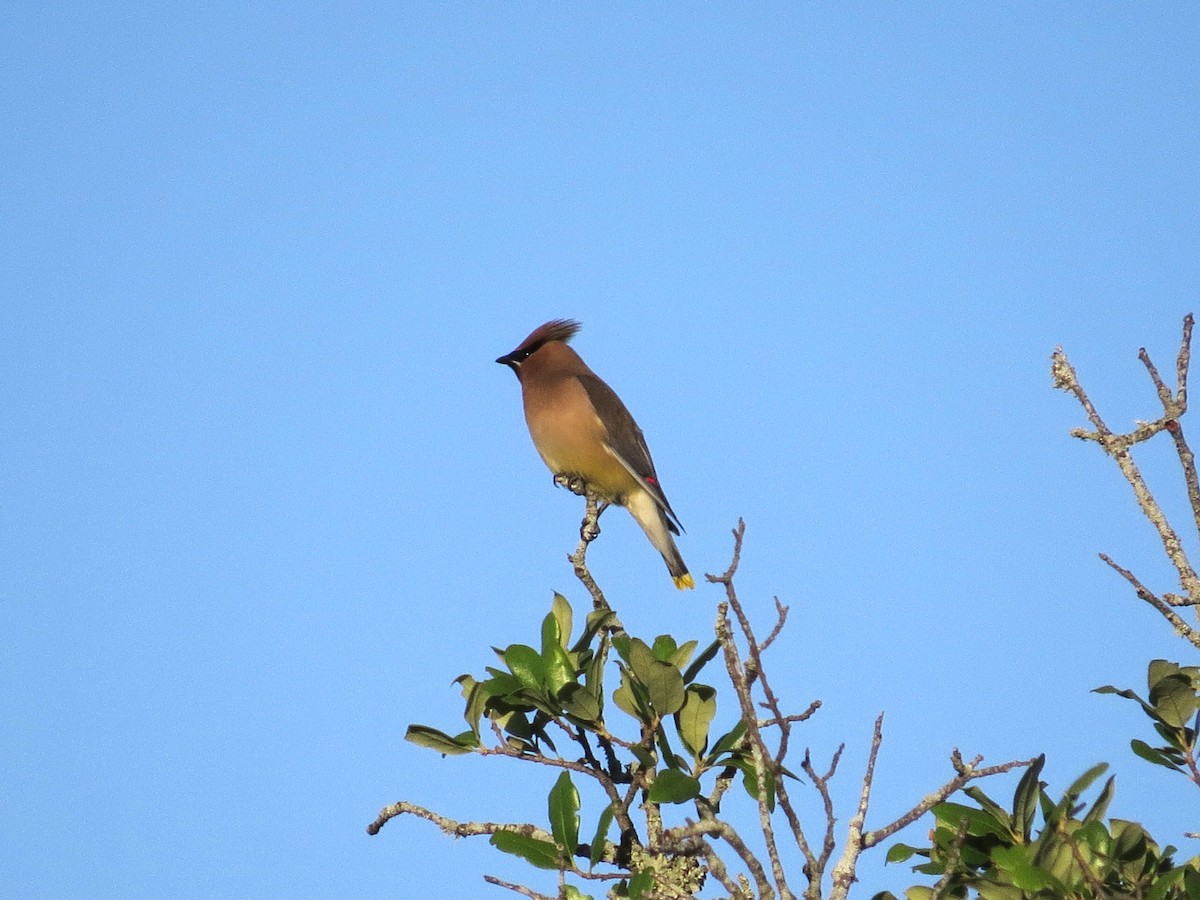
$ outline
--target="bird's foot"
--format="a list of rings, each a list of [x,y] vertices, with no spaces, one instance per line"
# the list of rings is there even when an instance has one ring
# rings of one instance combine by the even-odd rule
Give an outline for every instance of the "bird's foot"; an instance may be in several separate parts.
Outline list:
[[[601,531],[598,521],[589,517],[585,517],[581,523],[580,534],[581,538],[584,542],[589,543],[595,540],[600,535]]]
[[[582,521],[580,531],[581,538],[586,544],[594,541],[600,534],[599,517],[609,505],[608,501],[600,501],[592,495],[588,495],[588,508]],[[593,514],[593,505],[596,509]]]
[[[553,479],[556,486],[565,487],[573,493],[580,496],[587,496],[587,486],[585,481],[580,477],[576,475],[556,474]]]

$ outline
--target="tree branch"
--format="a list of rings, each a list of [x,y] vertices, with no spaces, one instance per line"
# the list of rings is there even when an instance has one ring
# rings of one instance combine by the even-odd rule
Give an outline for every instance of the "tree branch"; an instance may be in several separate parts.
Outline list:
[[[511,832],[538,839],[553,842],[553,836],[532,824],[510,824],[486,822],[459,822],[412,803],[401,801],[383,808],[376,820],[367,827],[368,834],[376,835],[387,822],[400,815],[409,814],[433,823],[446,834],[455,837],[464,837],[494,834],[498,832]]]
[[[1158,597],[1142,584],[1138,578],[1130,571],[1120,566],[1105,554],[1101,553],[1099,558],[1102,560],[1130,583],[1139,599],[1151,605],[1165,618],[1170,622],[1177,634],[1192,643],[1196,648],[1200,650],[1200,632],[1190,626],[1171,608],[1171,604]]]
[[[1095,442],[1116,461],[1123,475],[1132,488],[1139,507],[1158,533],[1166,555],[1178,573],[1181,585],[1191,604],[1200,604],[1200,578],[1190,562],[1179,537],[1148,487],[1130,452],[1132,446],[1146,441],[1165,429],[1172,435],[1183,469],[1196,527],[1200,531],[1200,480],[1197,476],[1194,457],[1183,435],[1179,420],[1187,408],[1187,379],[1190,362],[1190,344],[1193,327],[1193,316],[1185,316],[1181,345],[1176,364],[1177,386],[1174,397],[1143,347],[1138,355],[1147,369],[1163,408],[1163,416],[1152,422],[1140,422],[1134,430],[1126,434],[1117,434],[1111,431],[1100,416],[1078,379],[1077,374],[1060,346],[1052,355],[1051,373],[1055,386],[1073,395],[1083,408],[1094,430],[1073,429],[1072,434],[1081,439]],[[1139,595],[1166,616],[1161,604],[1152,604],[1149,591]]]
[[[488,875],[483,875],[484,881],[497,886],[505,888],[534,900],[557,900],[557,898],[546,895],[536,892],[525,886],[504,881],[494,876]]]
[[[573,483],[564,479],[561,483],[576,493],[582,493],[586,498],[585,514],[580,527],[580,541],[574,553],[567,556],[573,567],[575,574],[591,595],[594,608],[598,610],[606,610],[610,608],[603,593],[592,576],[586,564],[586,554],[588,546],[600,535],[599,518],[607,506],[577,478]],[[555,483],[559,484],[563,476],[556,476]]]

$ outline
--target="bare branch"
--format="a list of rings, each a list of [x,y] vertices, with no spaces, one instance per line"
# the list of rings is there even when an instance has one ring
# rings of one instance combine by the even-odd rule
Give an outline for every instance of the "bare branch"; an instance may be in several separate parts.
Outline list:
[[[773,718],[759,721],[758,725],[762,729],[781,725],[785,723],[792,724],[803,722],[810,718],[822,705],[821,700],[814,700],[803,713],[787,715],[777,718]],[[760,704],[760,706],[766,706],[766,704]]]
[[[773,875],[781,897],[788,900],[794,896],[787,887],[771,821],[771,815],[767,800],[767,776],[770,757],[757,724],[752,695],[752,683],[740,658],[732,633],[728,617],[729,601],[719,603],[716,631],[724,652],[727,670],[741,708],[742,721],[746,723],[746,731],[758,784],[757,799],[759,814],[759,823],[767,848]],[[739,521],[739,529],[735,533],[735,562],[727,574],[735,570],[743,524]],[[733,593],[732,581],[726,581],[727,592]]]
[[[734,828],[726,822],[713,816],[707,816],[700,821],[676,828],[670,829],[664,833],[664,840],[678,842],[706,835],[717,837],[729,844],[746,867],[754,881],[760,896],[761,900],[771,900],[775,895],[771,882],[762,864],[748,847]]]
[[[534,900],[557,900],[557,898],[546,895],[536,892],[525,886],[504,881],[494,876],[488,875],[484,875],[484,880],[489,883],[497,886],[505,888]]]
[[[1190,314],[1185,318],[1181,346],[1176,365],[1178,383],[1174,397],[1143,347],[1138,356],[1147,368],[1163,408],[1163,416],[1152,422],[1139,422],[1138,427],[1128,434],[1114,434],[1098,414],[1061,347],[1052,354],[1052,375],[1055,386],[1072,394],[1081,405],[1095,429],[1091,432],[1075,429],[1072,434],[1083,439],[1096,442],[1114,459],[1133,490],[1140,509],[1156,530],[1168,558],[1178,573],[1184,592],[1192,602],[1200,602],[1200,579],[1189,560],[1179,537],[1151,492],[1129,451],[1134,445],[1145,441],[1164,430],[1171,434],[1183,467],[1196,528],[1200,530],[1200,480],[1196,473],[1194,457],[1183,436],[1179,420],[1186,410],[1187,386],[1193,318]]]
[[[1132,572],[1120,566],[1104,553],[1098,554],[1102,560],[1130,583],[1139,599],[1151,605],[1165,618],[1171,623],[1176,633],[1200,649],[1200,632],[1188,625],[1170,606],[1183,604],[1169,604],[1146,588]],[[1186,605],[1192,605],[1189,601]]]
[[[871,789],[873,785],[874,770],[882,740],[883,713],[880,713],[875,721],[866,770],[863,779],[858,806],[848,825],[846,845],[841,857],[832,870],[832,881],[831,900],[841,900],[847,896],[850,888],[856,879],[856,867],[858,858],[866,846],[863,830],[869,805]]]
[[[483,756],[500,756],[543,764],[555,768],[565,769],[591,778],[599,783],[613,805],[615,819],[622,830],[636,833],[628,812],[637,786],[631,784],[629,794],[623,799],[614,782],[606,773],[581,762],[553,757],[547,757],[539,753],[518,750],[508,745],[501,737],[500,742],[494,747],[477,747],[475,752]],[[493,729],[497,727],[493,722]]]
[[[828,784],[836,773],[838,765],[845,748],[844,742],[838,748],[832,756],[828,771],[823,775],[816,772],[811,760],[811,754],[807,749],[801,767],[809,776],[822,799],[825,822],[824,839],[821,853],[815,865],[811,867],[819,876],[823,874],[836,847],[835,832],[837,821]]]
[[[970,820],[964,816],[960,821],[944,865],[944,873],[934,885],[930,900],[942,900],[946,897],[950,887],[951,881],[958,867],[962,846],[966,837]]]
[[[486,822],[459,822],[412,803],[402,801],[383,808],[376,820],[367,827],[368,834],[376,835],[387,822],[396,817],[407,813],[431,822],[448,835],[456,837],[464,837],[494,834],[498,832],[512,832],[525,836],[553,842],[553,836],[532,824],[510,824]]]
[[[783,605],[777,596],[773,598],[777,612],[777,620],[775,625],[772,630],[762,644],[760,650],[764,653],[775,640],[781,632],[786,622],[790,608]]]
[[[588,546],[600,535],[599,518],[607,506],[578,479],[578,484],[564,480],[560,482],[576,493],[582,493],[586,498],[585,515],[580,527],[580,541],[574,553],[567,556],[572,565],[575,574],[591,595],[594,608],[606,610],[610,608],[601,590],[592,576],[586,564],[586,554]],[[559,483],[563,476],[556,476],[555,483]]]
[[[988,767],[978,767],[983,757],[977,756],[969,763],[963,762],[959,753],[956,749],[952,754],[952,763],[958,775],[924,798],[911,809],[889,824],[879,829],[867,832],[862,837],[864,848],[869,848],[880,843],[919,819],[935,806],[947,799],[971,781],[1006,773],[1017,768],[1029,767],[1035,760],[1015,760]]]

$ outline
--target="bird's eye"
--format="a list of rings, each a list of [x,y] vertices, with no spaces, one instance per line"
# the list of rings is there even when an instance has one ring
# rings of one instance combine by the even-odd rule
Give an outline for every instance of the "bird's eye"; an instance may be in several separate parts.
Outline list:
[[[539,342],[515,352],[513,357],[515,362],[520,363],[525,361],[539,349],[540,349],[544,342]]]

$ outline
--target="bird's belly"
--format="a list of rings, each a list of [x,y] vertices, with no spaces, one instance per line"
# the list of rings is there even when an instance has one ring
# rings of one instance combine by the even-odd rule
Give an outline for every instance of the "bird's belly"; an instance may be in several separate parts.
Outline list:
[[[535,445],[544,462],[553,474],[573,475],[581,477],[595,493],[606,499],[620,503],[621,499],[638,486],[636,481],[600,440],[581,442],[578,434],[562,435],[551,430],[535,436]]]

